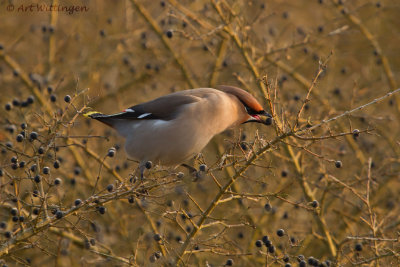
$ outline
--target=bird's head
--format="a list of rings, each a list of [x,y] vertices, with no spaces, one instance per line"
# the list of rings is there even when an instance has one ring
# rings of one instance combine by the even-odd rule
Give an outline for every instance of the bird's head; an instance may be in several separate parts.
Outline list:
[[[267,125],[271,125],[273,121],[272,116],[267,112],[263,108],[259,102],[251,94],[244,90],[236,87],[222,85],[217,87],[217,89],[233,95],[237,97],[244,107],[246,115],[242,123],[254,122],[261,123]]]
[[[245,106],[245,108],[249,116],[249,118],[245,121],[242,123],[254,122],[261,123],[267,125],[271,125],[273,120],[271,115],[267,112],[262,109],[257,111],[247,106]]]

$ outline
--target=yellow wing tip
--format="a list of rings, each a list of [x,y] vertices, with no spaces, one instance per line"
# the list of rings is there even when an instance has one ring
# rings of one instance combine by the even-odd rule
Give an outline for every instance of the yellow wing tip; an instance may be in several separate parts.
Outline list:
[[[83,114],[83,116],[87,118],[89,118],[91,115],[96,114],[102,114],[100,112],[96,111],[90,111]]]

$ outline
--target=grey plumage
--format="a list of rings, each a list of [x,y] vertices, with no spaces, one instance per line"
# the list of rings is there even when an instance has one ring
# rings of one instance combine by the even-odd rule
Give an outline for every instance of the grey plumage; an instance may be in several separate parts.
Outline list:
[[[142,166],[145,161],[150,161],[167,166],[175,166],[200,152],[215,135],[230,127],[249,121],[262,122],[267,125],[268,118],[270,121],[270,115],[264,111],[255,98],[245,91],[239,88],[228,86],[223,86],[219,90],[211,88],[203,88],[180,91],[160,97],[151,101],[133,106],[120,113],[109,115],[91,112],[88,116],[104,123],[116,129],[120,135],[126,138],[125,149],[129,157],[140,161]]]

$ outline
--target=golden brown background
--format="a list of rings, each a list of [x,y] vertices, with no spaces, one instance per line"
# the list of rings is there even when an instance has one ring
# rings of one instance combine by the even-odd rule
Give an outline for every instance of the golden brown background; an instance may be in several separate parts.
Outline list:
[[[292,266],[298,266],[298,255],[304,255],[306,261],[312,256],[323,264],[346,266],[399,266],[400,108],[399,96],[392,96],[295,137],[285,135],[294,131],[297,114],[304,106],[296,130],[312,126],[370,102],[398,88],[400,64],[400,1],[340,0],[298,0],[238,1],[218,0],[112,1],[4,1],[0,3],[0,112],[1,169],[3,174],[0,178],[0,219],[4,224],[0,231],[1,261],[9,266],[157,266],[178,264],[184,266],[223,266],[233,260],[233,266],[285,266],[285,256]],[[276,122],[273,126],[247,125],[220,135],[209,144],[200,158],[189,162],[197,168],[204,162],[210,171],[196,181],[186,169],[166,170],[157,166],[147,172],[145,181],[134,180],[136,163],[128,160],[123,150],[123,140],[103,124],[83,118],[81,114],[87,106],[106,113],[118,112],[130,106],[172,92],[191,88],[215,86],[219,84],[235,85],[250,91],[269,111],[272,105]],[[267,234],[276,249],[272,254],[264,245],[260,248],[254,244]],[[31,179],[45,166],[50,166],[50,175],[40,173],[42,180],[39,184]],[[13,170],[10,160],[14,155],[26,165]],[[22,123],[27,123],[24,141],[16,142]],[[105,156],[111,146],[121,147],[113,158]],[[34,103],[25,108],[20,106],[32,94],[35,98]],[[21,103],[8,111],[3,107],[14,100]],[[63,8],[80,7],[86,9],[68,14]],[[29,141],[31,131],[39,132],[39,140]],[[78,198],[85,202],[74,209],[74,201]],[[285,236],[277,237],[277,229],[285,229]],[[58,11],[39,11],[51,5]],[[72,96],[72,103],[65,103],[64,95]],[[33,163],[40,167],[38,171],[29,171]],[[358,137],[352,135],[354,128],[362,132]],[[56,177],[61,178],[61,185],[53,185]],[[335,168],[335,161],[342,161],[343,167]],[[56,160],[60,161],[60,169],[52,167]],[[99,206],[106,207],[105,215],[100,214]],[[54,215],[58,210],[63,215],[60,220]],[[17,215],[11,215],[12,208],[17,208]],[[111,193],[105,188],[113,183]],[[273,210],[264,209],[268,202]]]

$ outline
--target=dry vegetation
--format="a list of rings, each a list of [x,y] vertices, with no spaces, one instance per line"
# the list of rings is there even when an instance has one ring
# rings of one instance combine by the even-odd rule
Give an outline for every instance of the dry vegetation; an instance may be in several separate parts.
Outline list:
[[[234,1],[229,0],[95,1],[52,1],[55,6],[86,6],[90,10],[70,14],[63,12],[16,11],[21,4],[52,4],[48,1],[0,1],[0,88],[1,92],[0,141],[0,259],[2,266],[159,266],[163,265],[196,266],[381,266],[399,266],[400,198],[400,93],[388,94],[398,89],[400,64],[400,2],[388,0],[302,0]],[[136,178],[137,163],[126,159],[122,139],[104,125],[84,118],[81,113],[89,107],[108,113],[117,112],[127,107],[173,91],[213,86],[219,84],[237,85],[254,94],[273,115],[273,126],[247,125],[217,136],[198,157],[188,163],[201,170],[193,175],[183,168],[170,169],[154,166],[148,170],[144,182]],[[14,4],[15,11],[6,11],[10,2]]]

